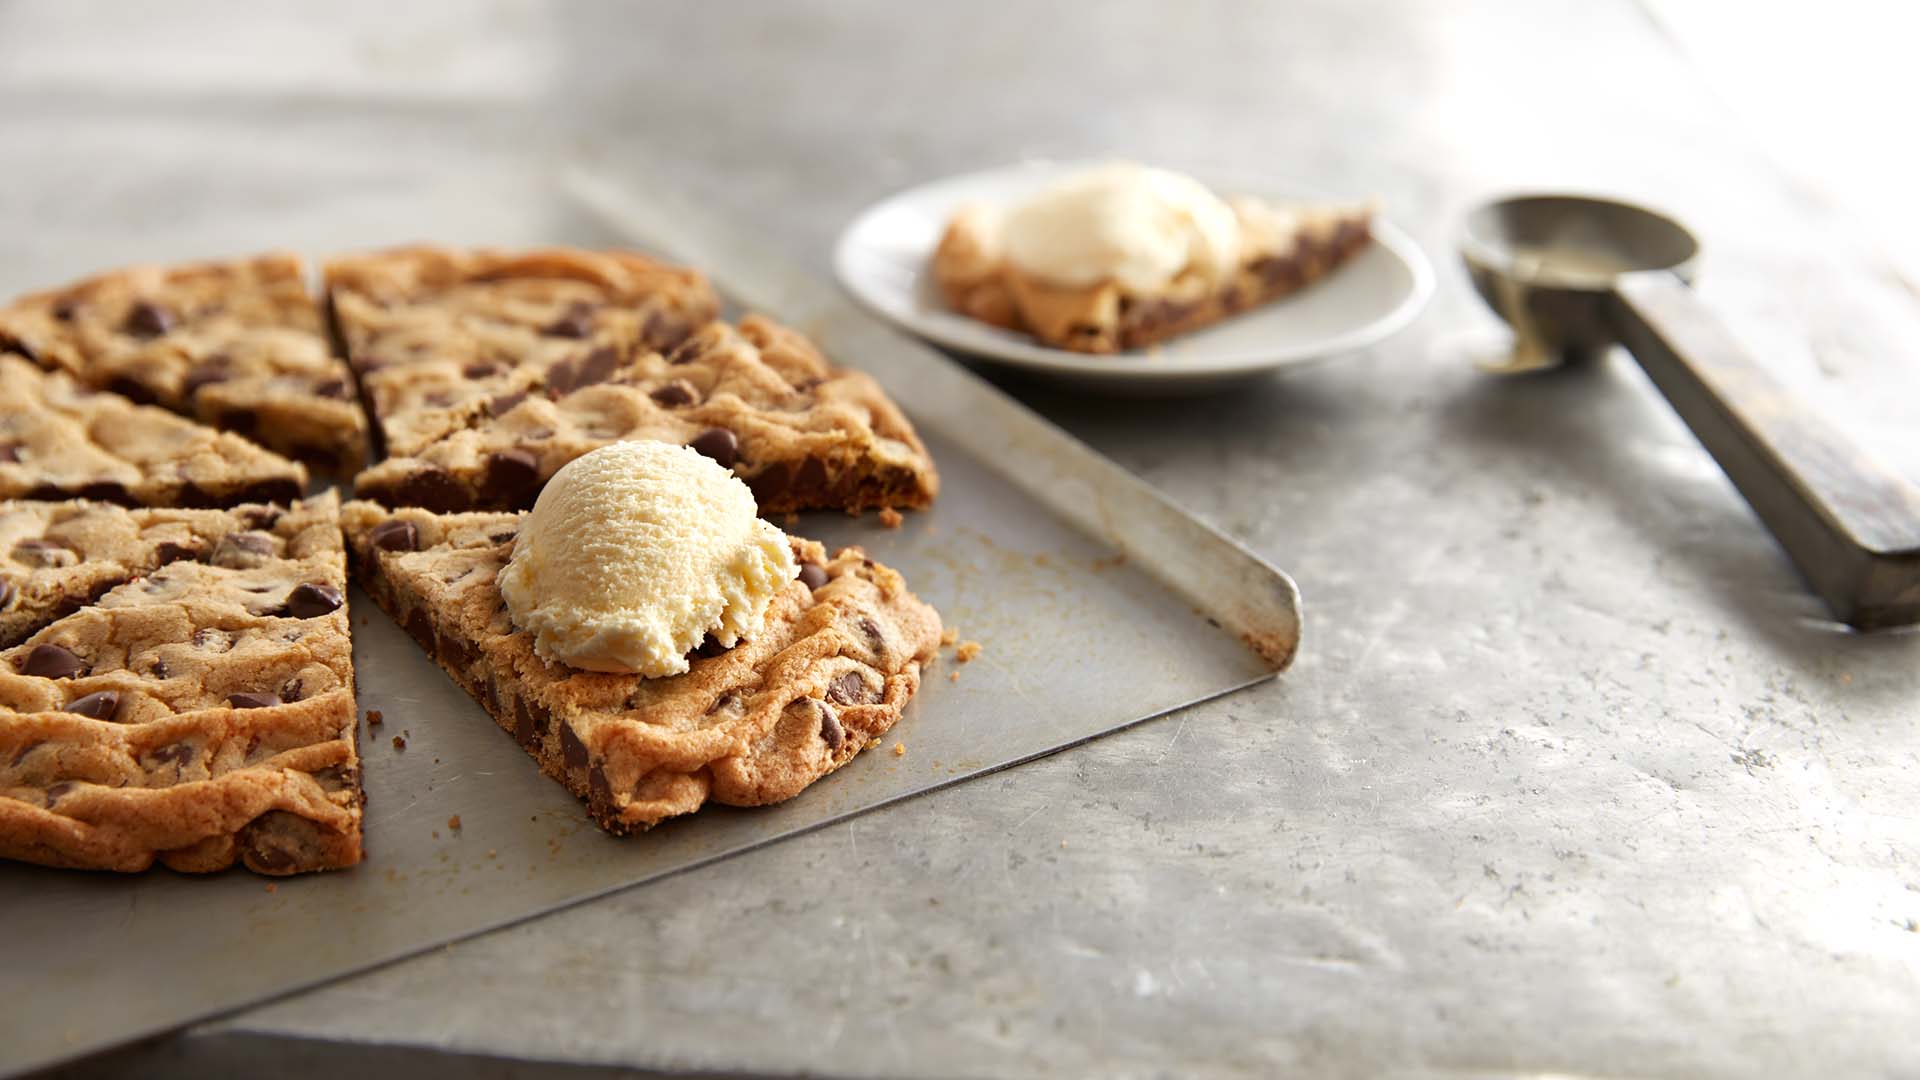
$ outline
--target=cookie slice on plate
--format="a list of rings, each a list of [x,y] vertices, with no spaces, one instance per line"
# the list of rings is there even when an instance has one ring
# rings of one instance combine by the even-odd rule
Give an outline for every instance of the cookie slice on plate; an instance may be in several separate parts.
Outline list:
[[[336,498],[330,494],[288,507],[249,506],[213,513],[230,519],[220,528],[196,518],[181,537],[191,554],[123,583],[0,652],[0,857],[70,868],[140,871],[157,861],[177,870],[206,873],[240,863],[257,872],[276,875],[350,866],[360,861],[361,793],[345,570]],[[90,529],[124,538],[140,536],[146,512],[94,506],[80,512],[131,519]]]
[[[1237,235],[1236,254],[1222,273],[1200,273],[1192,266],[1152,285],[1131,284],[1116,274],[1068,284],[1030,272],[1008,255],[1003,208],[971,205],[957,212],[948,223],[932,259],[933,277],[949,307],[962,314],[997,327],[1029,334],[1044,345],[1084,353],[1107,354],[1155,345],[1298,292],[1321,280],[1355,256],[1371,242],[1372,207],[1273,203],[1248,197],[1226,199]],[[1083,245],[1106,253],[1093,240]]]
[[[709,322],[666,355],[644,348],[621,352],[610,346],[526,376],[513,390],[480,404],[468,427],[374,466],[356,478],[356,493],[391,506],[413,505],[441,511],[522,509],[530,507],[544,482],[565,464],[596,448],[624,440],[652,440],[692,446],[732,471],[752,489],[763,512],[928,506],[938,491],[938,477],[931,458],[907,419],[870,376],[831,365],[800,333],[751,315],[736,326]]]
[[[718,312],[718,300],[701,274],[631,253],[554,249],[514,252],[413,247],[335,259],[324,267],[331,314],[381,430],[388,455],[407,456],[490,417],[490,405],[505,396],[594,383],[635,355],[670,350]]]
[[[306,468],[232,434],[220,432],[155,407],[137,405],[115,393],[86,391],[63,373],[42,371],[17,356],[0,355],[0,498],[58,499],[79,497],[132,505],[208,507],[252,501],[292,501],[305,489]]]
[[[368,460],[367,426],[346,363],[334,357],[303,263],[294,254],[274,253],[247,259],[121,269],[54,290],[24,297],[0,311],[0,352],[15,351],[47,368],[65,371],[86,387],[110,390],[240,434],[325,472],[350,475]]]
[[[803,574],[773,598],[760,633],[726,651],[696,654],[688,673],[659,679],[578,670],[540,660],[528,635],[512,626],[496,579],[511,554],[522,515],[506,513],[439,514],[354,501],[341,512],[357,580],[547,773],[585,801],[593,819],[610,832],[628,833],[695,810],[707,800],[750,807],[783,801],[847,762],[891,728],[918,688],[922,669],[933,659],[942,631],[938,613],[911,593],[898,573],[847,547],[829,557],[819,543],[791,538]]]

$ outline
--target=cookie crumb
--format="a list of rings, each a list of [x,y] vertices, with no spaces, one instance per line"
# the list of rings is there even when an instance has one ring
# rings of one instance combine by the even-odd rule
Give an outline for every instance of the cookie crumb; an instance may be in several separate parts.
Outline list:
[[[903,743],[897,741],[892,748],[892,752],[895,757],[903,757],[906,753],[906,749]]]
[[[450,830],[460,830],[462,827],[462,821],[460,815],[454,813],[447,821],[447,825]]]
[[[904,518],[898,511],[891,507],[883,507],[879,512],[879,521],[882,527],[890,530],[897,529],[902,525]]]
[[[948,627],[943,629],[940,644],[947,647],[953,646],[958,641],[957,632],[954,628]]]
[[[486,858],[493,859],[497,857],[497,849],[488,849],[486,853]]]
[[[967,640],[958,643],[955,649],[955,659],[960,663],[967,663],[979,655],[983,647],[977,641]]]
[[[277,892],[277,884],[273,883],[267,883],[265,886],[265,892],[271,894]]]
[[[382,711],[378,709],[368,709],[366,715],[366,720],[369,728],[380,726],[384,720],[384,716]]]
[[[959,673],[957,670],[950,671],[948,677],[950,682],[957,682],[959,678]]]
[[[392,738],[392,745],[395,750],[405,750],[407,743],[404,737],[397,735]]]

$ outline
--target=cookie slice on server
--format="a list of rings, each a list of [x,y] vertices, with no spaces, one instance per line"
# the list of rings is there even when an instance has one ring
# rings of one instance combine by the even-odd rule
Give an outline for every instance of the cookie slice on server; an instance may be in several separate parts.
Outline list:
[[[700,650],[686,674],[656,679],[578,670],[540,660],[528,635],[512,626],[496,579],[511,554],[522,515],[508,513],[439,514],[354,501],[341,512],[357,580],[551,777],[585,801],[593,819],[610,832],[627,833],[697,809],[707,800],[749,807],[783,801],[853,758],[892,727],[919,686],[922,668],[934,658],[942,630],[938,613],[911,593],[898,573],[849,547],[830,556],[814,541],[791,539],[802,574],[773,599],[760,633],[726,651]]]
[[[28,507],[46,523],[48,543],[89,545],[128,564],[167,542],[186,549],[166,565],[129,579],[0,652],[0,857],[60,867],[139,872],[157,860],[176,870],[205,873],[240,863],[257,872],[276,875],[352,866],[360,860],[361,793],[352,665],[337,498],[329,495],[286,507],[250,506],[156,522],[156,512],[96,506],[78,508],[70,518]]]
[[[131,505],[209,507],[252,501],[292,501],[306,488],[306,468],[235,435],[220,432],[155,407],[137,405],[116,393],[87,391],[63,373],[42,371],[17,356],[0,354],[0,498],[85,498]]]
[[[356,478],[356,493],[391,506],[419,506],[440,511],[524,509],[531,506],[541,487],[563,465],[599,447],[623,440],[653,440],[691,446],[726,467],[748,484],[766,514],[807,509],[860,510],[928,506],[939,490],[935,465],[910,423],[870,376],[831,365],[802,334],[752,315],[735,326],[711,321],[666,354],[642,347],[623,352],[611,345],[564,357],[542,370],[525,369],[511,391],[478,404],[469,425],[409,453],[398,453]]]
[[[411,247],[335,259],[324,268],[333,323],[363,386],[389,455],[405,457],[491,416],[502,398],[597,381],[632,355],[670,350],[717,313],[719,300],[701,274],[627,252],[547,249],[518,252]]]
[[[89,388],[113,391],[242,435],[324,472],[349,476],[368,460],[367,426],[346,363],[334,357],[318,305],[310,291],[304,264],[294,254],[274,253],[251,258],[165,266],[133,267],[99,275],[63,288],[23,297],[0,310],[0,352],[16,352],[46,368],[64,371]]]

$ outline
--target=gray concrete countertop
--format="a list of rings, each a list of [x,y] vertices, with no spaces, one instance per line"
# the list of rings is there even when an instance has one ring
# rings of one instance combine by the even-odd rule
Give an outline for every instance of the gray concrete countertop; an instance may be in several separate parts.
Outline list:
[[[1018,382],[1010,390],[1293,573],[1307,598],[1307,645],[1282,680],[1019,768],[267,1006],[86,1068],[147,1074],[534,1071],[877,1076],[1447,1073],[1872,1074],[1920,1071],[1910,1020],[1920,1013],[1920,634],[1857,636],[1835,629],[1728,483],[1628,360],[1507,382],[1477,374],[1471,358],[1500,340],[1449,254],[1460,211],[1492,191],[1554,186],[1615,192],[1669,208],[1707,238],[1704,295],[1779,375],[1909,476],[1920,476],[1920,319],[1914,296],[1841,235],[1819,200],[1783,180],[1638,7],[1623,1],[918,5],[863,2],[805,5],[463,4],[0,6],[0,287],[13,292],[119,262],[281,246],[323,251],[404,239],[568,241],[587,227],[539,195],[556,166],[579,161],[697,192],[822,269],[837,229],[869,200],[922,179],[1028,156],[1116,155],[1262,172],[1380,198],[1440,264],[1441,293],[1417,327],[1374,350],[1208,399],[1112,401]]]

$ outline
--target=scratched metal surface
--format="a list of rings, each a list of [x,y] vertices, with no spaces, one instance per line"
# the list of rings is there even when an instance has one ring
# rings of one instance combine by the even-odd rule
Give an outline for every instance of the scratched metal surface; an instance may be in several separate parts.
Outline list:
[[[552,163],[574,159],[690,193],[823,274],[838,229],[873,198],[924,180],[1019,158],[1124,154],[1314,179],[1319,188],[1375,193],[1435,257],[1443,276],[1433,306],[1410,333],[1360,355],[1198,402],[1115,402],[1011,383],[1022,399],[1299,577],[1314,624],[1288,677],[1029,764],[295,997],[95,1065],[93,1075],[606,1074],[622,1067],[673,1073],[856,1076],[1264,1076],[1288,1074],[1902,1075],[1920,1072],[1911,1019],[1920,1012],[1919,638],[1836,634],[1739,498],[1629,364],[1495,383],[1471,369],[1498,330],[1446,256],[1461,210],[1489,192],[1535,187],[1606,190],[1666,207],[1707,239],[1702,293],[1775,372],[1911,476],[1920,476],[1916,299],[1816,196],[1784,179],[1631,0],[1356,0],[1168,5],[1151,0],[945,5],[839,0],[739,10],[715,5],[333,4],[297,23],[225,9],[151,5],[88,20],[83,4],[0,5],[0,135],[12,149],[0,204],[0,279],[189,249],[244,250],[270,235],[316,251],[457,228],[460,202],[521,208],[488,226],[500,240],[604,235],[605,224],[546,195]]]

